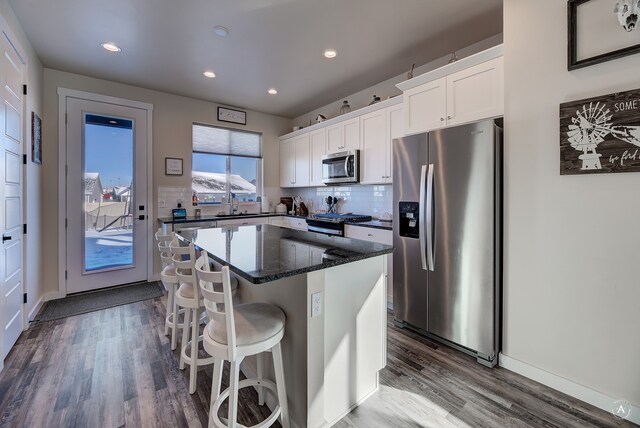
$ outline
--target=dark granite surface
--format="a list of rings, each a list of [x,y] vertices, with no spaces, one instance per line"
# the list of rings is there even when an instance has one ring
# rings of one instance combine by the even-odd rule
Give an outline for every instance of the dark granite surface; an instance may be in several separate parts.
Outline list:
[[[392,223],[393,222],[387,221],[376,220],[372,220],[367,222],[345,222],[345,224],[356,226],[372,228],[387,230],[393,230]]]
[[[264,213],[259,214],[248,214],[229,216],[203,215],[200,217],[189,216],[185,219],[181,219],[175,220],[170,217],[161,217],[156,219],[160,225],[167,224],[178,224],[209,221],[249,218],[262,217],[283,216],[306,219],[308,217],[300,216],[295,216],[286,214]],[[357,226],[375,228],[388,230],[392,230],[392,223],[378,220],[374,220],[367,222],[346,222],[345,224],[355,225]]]
[[[393,252],[392,246],[346,238],[284,228],[264,224],[233,227],[210,228],[179,232],[178,237],[184,242],[193,242],[196,247],[207,251],[216,262],[229,266],[231,271],[255,284],[265,283],[279,279],[386,254]]]

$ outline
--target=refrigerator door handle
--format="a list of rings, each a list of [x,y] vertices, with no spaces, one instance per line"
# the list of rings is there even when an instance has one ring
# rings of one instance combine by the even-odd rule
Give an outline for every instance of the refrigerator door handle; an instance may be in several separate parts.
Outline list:
[[[434,164],[429,164],[428,168],[427,177],[426,214],[427,218],[426,225],[426,246],[428,270],[430,271],[434,271],[434,235],[433,237],[434,223],[433,207],[434,197]],[[423,255],[424,253],[424,245],[423,247]]]
[[[425,253],[426,244],[425,239],[425,214],[426,186],[427,165],[422,165],[421,169],[420,188],[420,195],[418,219],[420,253],[421,257],[421,264],[423,270],[427,270],[427,257]]]

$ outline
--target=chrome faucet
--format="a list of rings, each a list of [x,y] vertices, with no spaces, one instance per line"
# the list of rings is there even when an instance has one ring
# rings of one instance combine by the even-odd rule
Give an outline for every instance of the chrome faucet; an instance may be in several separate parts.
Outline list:
[[[230,194],[231,198],[231,213],[232,215],[237,213],[239,209],[239,202],[237,198],[235,193],[232,193]]]

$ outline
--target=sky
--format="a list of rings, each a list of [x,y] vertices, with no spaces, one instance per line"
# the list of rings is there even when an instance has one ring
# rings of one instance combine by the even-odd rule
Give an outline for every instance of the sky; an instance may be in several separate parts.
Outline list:
[[[85,124],[85,172],[98,172],[103,188],[119,185],[127,185],[131,183],[133,168],[133,129],[127,129],[110,127],[102,125]]]

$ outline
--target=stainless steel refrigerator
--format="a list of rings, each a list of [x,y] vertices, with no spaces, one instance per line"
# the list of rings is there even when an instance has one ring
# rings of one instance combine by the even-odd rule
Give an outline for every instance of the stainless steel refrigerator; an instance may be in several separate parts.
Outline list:
[[[499,119],[479,122],[393,140],[393,172],[394,233],[393,278],[394,290],[393,303],[395,320],[398,325],[411,327],[426,335],[477,357],[478,362],[491,367],[496,365],[500,344],[502,260],[501,244],[502,240],[502,130]]]

